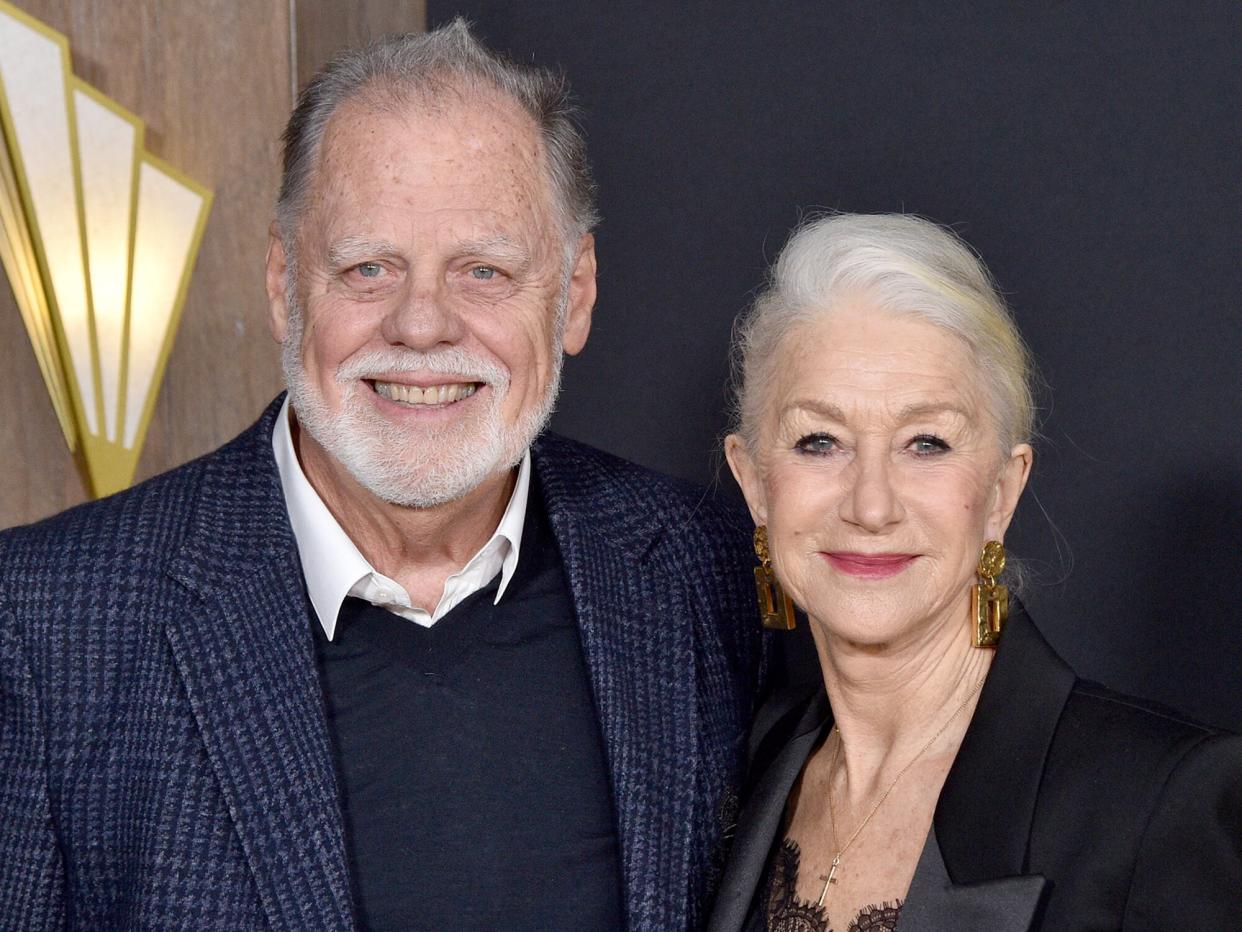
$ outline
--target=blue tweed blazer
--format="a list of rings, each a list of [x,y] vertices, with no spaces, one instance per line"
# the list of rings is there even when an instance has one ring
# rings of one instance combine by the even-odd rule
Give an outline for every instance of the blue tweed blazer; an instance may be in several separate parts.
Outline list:
[[[120,495],[0,535],[0,927],[7,929],[353,929],[342,823],[297,551],[269,442],[279,398],[253,427],[219,450]],[[695,488],[549,434],[535,444],[534,463],[566,569],[607,753],[621,842],[628,924],[632,929],[674,930],[701,927],[723,855],[724,828],[733,822],[747,727],[762,670],[762,642],[754,607],[747,521]]]

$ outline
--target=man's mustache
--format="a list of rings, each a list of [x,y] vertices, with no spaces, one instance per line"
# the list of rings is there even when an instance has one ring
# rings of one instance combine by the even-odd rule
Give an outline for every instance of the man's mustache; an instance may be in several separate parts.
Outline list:
[[[481,382],[496,388],[506,388],[509,382],[509,372],[493,361],[457,347],[451,347],[441,351],[425,352],[408,350],[370,351],[350,357],[338,369],[335,377],[337,382],[350,382],[360,379],[371,379],[385,375],[416,372],[433,375],[452,376],[462,381]]]

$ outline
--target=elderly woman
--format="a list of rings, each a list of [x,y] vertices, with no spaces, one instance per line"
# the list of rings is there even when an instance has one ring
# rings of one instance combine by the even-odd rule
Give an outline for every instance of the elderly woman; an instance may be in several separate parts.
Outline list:
[[[822,672],[822,689],[774,697],[755,720],[747,794],[709,929],[811,932],[815,930],[1242,929],[1242,741],[1077,679],[998,580],[1005,534],[1031,470],[1032,403],[1025,347],[985,268],[954,234],[915,217],[839,215],[812,222],[793,235],[740,334],[739,430],[726,441],[726,455],[755,520],[761,599],[769,626],[792,626],[792,601],[806,612]]]

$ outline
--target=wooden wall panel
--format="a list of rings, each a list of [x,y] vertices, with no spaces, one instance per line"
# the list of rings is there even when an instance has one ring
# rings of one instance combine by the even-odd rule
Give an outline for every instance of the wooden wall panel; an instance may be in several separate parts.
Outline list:
[[[139,467],[139,479],[158,473],[211,449],[249,424],[280,386],[276,349],[266,330],[262,267],[268,222],[278,180],[278,137],[291,105],[289,2],[282,0],[16,0],[22,8],[69,36],[74,71],[147,122],[146,147],[216,193],[168,370]],[[35,520],[87,499],[87,491],[62,440],[7,281],[0,292],[0,527]]]
[[[389,33],[420,32],[426,28],[425,0],[364,0],[350,3],[328,2],[321,0],[293,0],[296,35],[296,71],[299,88],[340,49]]]

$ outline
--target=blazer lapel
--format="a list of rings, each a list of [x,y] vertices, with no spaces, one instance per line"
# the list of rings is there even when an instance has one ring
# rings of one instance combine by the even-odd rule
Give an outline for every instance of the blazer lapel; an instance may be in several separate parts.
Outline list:
[[[251,869],[268,922],[276,929],[350,929],[353,923],[341,817],[299,563],[270,449],[275,404],[255,427],[213,457],[206,468],[190,534],[172,565],[172,575],[191,595],[168,619],[166,633],[214,770]]]
[[[663,531],[659,517],[643,506],[643,490],[626,488],[602,459],[597,462],[560,438],[545,435],[534,447],[535,468],[571,591],[609,767],[619,834],[629,927],[673,929],[686,927],[696,795],[696,773],[700,759],[693,615],[686,588],[675,567],[663,567],[650,557]]]
[[[934,827],[930,832],[901,912],[899,926],[902,932],[939,932],[950,929],[966,932],[1027,932],[1037,919],[1048,883],[1041,875],[1024,875],[956,885],[949,878]]]
[[[1072,670],[1059,658],[1035,628],[1020,605],[1014,605],[974,715],[941,794],[933,822],[949,877],[960,885],[1026,873],[1028,848],[1040,781],[1053,735],[1076,678]]]
[[[735,932],[743,927],[765,870],[765,866],[780,827],[788,798],[805,763],[830,717],[826,695],[820,689],[810,701],[792,710],[798,718],[789,738],[777,751],[758,779],[741,814],[728,861],[708,927],[708,932]]]

